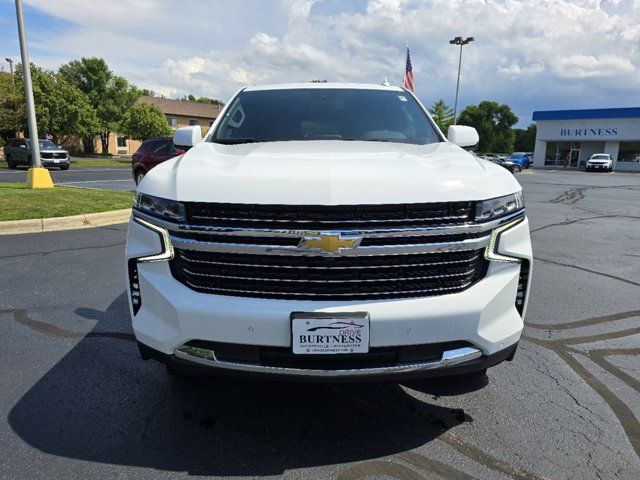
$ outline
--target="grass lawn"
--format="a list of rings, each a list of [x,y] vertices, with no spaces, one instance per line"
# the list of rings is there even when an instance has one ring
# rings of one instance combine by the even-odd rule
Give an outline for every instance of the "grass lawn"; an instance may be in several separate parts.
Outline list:
[[[102,159],[98,158],[86,160],[73,160],[72,156],[71,166],[93,166],[116,167],[131,167],[131,159]],[[8,168],[7,164],[4,160],[0,160],[0,168]],[[26,166],[20,166],[21,169],[26,169]]]
[[[67,216],[131,208],[133,199],[133,192],[126,192],[66,187],[56,187],[52,189],[34,190],[27,189],[24,184],[16,183],[0,183],[0,221]]]
[[[79,161],[77,160],[73,160],[72,156],[71,165],[74,166],[120,166],[131,167],[131,159],[98,159],[100,158]]]

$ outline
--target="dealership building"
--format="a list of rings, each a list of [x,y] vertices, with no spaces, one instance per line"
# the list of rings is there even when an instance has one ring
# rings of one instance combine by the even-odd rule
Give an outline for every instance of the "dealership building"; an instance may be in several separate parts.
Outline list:
[[[640,171],[640,107],[618,108],[546,111],[536,111],[532,114],[537,127],[533,167],[566,167],[573,168],[584,167],[590,156],[596,153],[609,153],[614,161],[614,169]]]

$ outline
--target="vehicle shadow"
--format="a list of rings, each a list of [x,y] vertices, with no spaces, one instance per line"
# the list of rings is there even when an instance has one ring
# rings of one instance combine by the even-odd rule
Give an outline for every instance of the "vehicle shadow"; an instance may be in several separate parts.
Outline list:
[[[33,386],[11,410],[8,419],[13,430],[29,445],[46,453],[80,460],[188,472],[195,475],[240,476],[278,475],[289,469],[359,461],[388,456],[424,445],[465,420],[459,410],[440,407],[423,402],[410,395],[399,384],[295,384],[212,378],[175,379],[168,377],[160,363],[140,361],[128,320],[128,308],[124,292],[104,312],[79,308],[76,313],[97,321],[95,328]]]

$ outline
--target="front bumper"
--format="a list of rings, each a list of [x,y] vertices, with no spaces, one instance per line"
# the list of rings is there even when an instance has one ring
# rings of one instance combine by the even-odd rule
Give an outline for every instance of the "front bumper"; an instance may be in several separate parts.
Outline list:
[[[137,280],[141,301],[134,314],[129,295],[134,331],[144,357],[154,358],[173,366],[190,366],[203,373],[215,371],[308,379],[327,379],[402,378],[449,375],[487,368],[511,356],[521,335],[526,302],[521,315],[515,305],[521,264],[492,261],[485,278],[461,293],[429,297],[357,301],[302,301],[236,297],[198,293],[174,279],[166,260],[150,263],[137,263]],[[234,344],[280,347],[291,347],[291,330],[290,317],[292,312],[368,312],[370,317],[370,347],[392,347],[466,341],[474,351],[450,352],[437,361],[387,367],[382,370],[351,369],[347,371],[316,371],[241,365],[195,358],[181,352],[186,343],[194,340]],[[498,253],[524,259],[531,264],[532,258],[527,219],[500,234]],[[130,225],[127,246],[127,260],[156,254],[162,250],[158,233],[133,221]]]
[[[247,364],[212,360],[204,361],[196,357],[188,358],[178,352],[174,354],[164,354],[138,341],[140,356],[145,360],[152,359],[164,364],[173,371],[188,375],[215,375],[253,377],[264,379],[310,382],[380,381],[398,381],[415,379],[445,377],[468,374],[485,370],[504,361],[511,361],[515,355],[518,343],[512,345],[491,355],[484,355],[479,350],[471,348],[445,352],[441,360],[388,367],[341,370],[312,370],[296,368],[269,367]]]
[[[70,164],[70,160],[69,158],[63,159],[45,159],[41,158],[41,165],[44,167],[52,167],[69,166]]]

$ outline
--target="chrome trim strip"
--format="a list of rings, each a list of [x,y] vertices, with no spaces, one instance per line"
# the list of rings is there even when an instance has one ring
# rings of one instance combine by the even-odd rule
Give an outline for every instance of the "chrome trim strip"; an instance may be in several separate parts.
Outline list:
[[[505,231],[510,229],[523,222],[525,217],[520,217],[513,221],[503,225],[493,230],[488,243],[485,249],[485,253],[484,255],[487,260],[508,263],[520,263],[522,259],[500,254],[497,249],[500,235]]]
[[[477,260],[479,254],[475,254],[468,259],[422,263],[387,265],[370,265],[360,266],[356,265],[348,266],[333,266],[329,267],[321,266],[288,265],[266,264],[257,264],[213,261],[205,260],[198,260],[189,258],[182,253],[180,258],[189,263],[209,264],[223,266],[230,266],[251,267],[284,269],[315,270],[341,270],[393,268],[421,267],[430,266],[435,266],[466,263],[471,263]]]
[[[135,258],[139,262],[154,262],[167,261],[173,259],[174,255],[174,250],[167,230],[134,215],[132,218],[137,223],[159,234],[161,238],[161,242],[162,252],[158,254]]]
[[[207,242],[197,240],[185,239],[173,236],[170,237],[171,243],[177,248],[185,250],[246,254],[277,255],[306,256],[335,256],[339,257],[377,255],[412,254],[442,252],[475,250],[486,247],[489,241],[489,233],[486,236],[454,242],[443,242],[423,244],[376,246],[362,246],[352,250],[344,250],[339,253],[317,252],[300,249],[296,246],[284,246],[262,245]]]
[[[344,280],[321,280],[299,279],[271,278],[262,278],[224,275],[213,274],[194,272],[186,268],[181,269],[188,274],[200,277],[204,277],[235,280],[260,281],[299,283],[303,284],[308,283],[360,283],[383,282],[409,281],[414,280],[420,280],[435,279],[457,277],[464,277],[475,273],[475,268],[469,269],[463,272],[452,274],[433,275],[410,277],[391,278],[369,279],[362,279],[356,280],[352,279]]]
[[[383,367],[333,370],[305,369],[286,367],[278,367],[223,361],[216,359],[215,354],[212,350],[200,349],[194,349],[190,347],[180,347],[174,351],[175,356],[180,359],[208,366],[241,372],[259,373],[285,375],[293,375],[309,377],[337,378],[355,376],[369,376],[404,373],[416,373],[456,365],[483,357],[481,352],[478,348],[466,347],[445,351],[439,360]],[[204,355],[200,356],[196,350],[204,350]]]
[[[491,230],[519,216],[524,216],[525,210],[523,209],[503,217],[485,223],[468,223],[460,225],[425,227],[383,228],[361,229],[363,228],[330,229],[318,231],[282,229],[274,228],[275,229],[231,227],[199,226],[195,225],[179,224],[157,218],[136,210],[136,215],[167,229],[173,232],[182,232],[236,236],[297,238],[310,235],[323,233],[327,231],[352,236],[362,236],[363,238],[420,236],[465,234],[479,233]]]
[[[374,292],[340,293],[327,292],[318,294],[303,292],[288,292],[266,291],[206,287],[201,285],[197,285],[187,280],[185,284],[197,291],[202,290],[207,290],[220,295],[228,295],[219,292],[242,293],[240,294],[279,296],[289,297],[293,296],[316,297],[350,297],[356,301],[360,297],[366,297],[386,295],[393,295],[399,298],[421,294],[437,292],[443,292],[463,290],[475,283],[471,280],[467,281],[457,286],[414,290]]]
[[[407,222],[430,221],[453,220],[459,220],[468,218],[468,214],[464,214],[460,215],[453,215],[436,217],[414,218],[393,219],[375,220],[314,220],[298,219],[294,220],[286,219],[266,219],[246,218],[224,217],[205,216],[193,215],[194,218],[210,220],[232,221],[245,222],[285,223],[297,222],[300,223],[319,223],[336,224],[343,223],[347,224],[358,223],[394,223]]]

